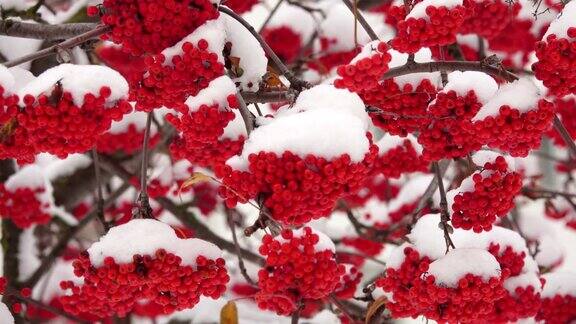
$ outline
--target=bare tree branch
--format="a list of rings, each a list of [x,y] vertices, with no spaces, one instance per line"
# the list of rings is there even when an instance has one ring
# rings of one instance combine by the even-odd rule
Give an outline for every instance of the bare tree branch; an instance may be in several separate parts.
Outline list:
[[[66,39],[78,36],[94,30],[98,25],[94,23],[77,23],[53,25],[28,23],[8,19],[6,20],[0,20],[0,35],[23,38],[49,40],[59,40]]]

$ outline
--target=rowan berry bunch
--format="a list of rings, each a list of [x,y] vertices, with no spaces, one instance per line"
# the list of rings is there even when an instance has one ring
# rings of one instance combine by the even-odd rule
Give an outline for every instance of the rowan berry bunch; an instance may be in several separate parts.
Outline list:
[[[360,282],[363,276],[362,272],[354,266],[350,264],[345,264],[345,273],[341,276],[341,280],[340,285],[334,292],[335,296],[341,299],[349,299],[354,297],[355,293]]]
[[[428,162],[423,159],[422,152],[422,146],[417,141],[415,137],[408,135],[407,139],[394,136],[385,136],[376,144],[379,148],[379,156],[375,163],[374,170],[376,173],[381,174],[388,178],[399,178],[403,173],[424,172],[428,170]]]
[[[452,217],[452,223],[454,227],[468,230],[472,229],[476,232],[488,231],[492,228],[492,224],[496,221],[496,217],[504,217],[514,206],[514,198],[520,192],[522,185],[522,179],[521,175],[510,168],[503,157],[499,155],[496,159],[493,164],[489,162],[484,165],[484,170],[475,173],[463,181],[460,187],[448,195],[454,200],[451,205]]]
[[[182,0],[170,1],[148,0],[105,0],[101,8],[95,7],[89,7],[88,11],[89,15],[96,15],[100,14],[102,23],[111,27],[111,31],[102,37],[121,45],[124,51],[136,56],[148,53],[155,54],[181,40],[207,21],[218,17],[218,13],[211,0]]]
[[[105,133],[99,136],[96,144],[97,152],[108,154],[122,153],[128,155],[132,155],[141,149],[144,139],[147,114],[140,112],[133,112],[133,113],[125,115],[121,121],[113,122],[110,129]],[[161,135],[157,130],[155,126],[152,126],[148,144],[149,148],[154,148],[160,140]]]
[[[522,5],[518,2],[511,4],[501,0],[485,0],[481,1],[471,1],[470,5],[473,12],[473,14],[464,21],[459,31],[462,34],[476,34],[487,39],[491,39],[499,35],[502,31],[518,14]]]
[[[211,81],[224,74],[224,65],[219,58],[219,53],[212,52],[209,41],[203,38],[190,42],[185,39],[172,48],[177,53],[172,56],[165,51],[161,54],[150,56],[145,59],[146,71],[149,71],[143,77],[138,86],[132,89],[131,96],[137,101],[136,109],[146,111],[163,106],[171,108],[176,108],[190,96],[195,96],[203,89],[208,87]]]
[[[465,20],[471,15],[471,9],[467,3],[463,3],[455,5],[435,7],[425,0],[416,4],[405,18],[397,23],[397,35],[391,42],[392,47],[397,50],[404,53],[415,53],[423,47],[442,46],[456,42],[456,36]]]
[[[115,227],[103,238],[73,262],[75,275],[84,279],[83,284],[77,285],[70,281],[63,281],[61,285],[62,289],[70,289],[72,294],[60,297],[64,310],[73,314],[88,314],[101,318],[116,316],[124,317],[142,302],[157,303],[161,308],[161,313],[166,314],[192,307],[199,302],[201,295],[217,299],[224,293],[226,284],[229,280],[223,259],[209,257],[212,246],[208,247],[199,240],[193,239],[184,240],[177,238],[175,232],[168,226],[153,220],[134,220],[126,224]],[[130,257],[126,255],[106,256],[102,247],[108,245],[110,239],[123,241],[134,234],[139,235],[153,229],[156,233],[154,246],[166,245],[166,249],[160,248],[149,254],[134,254]],[[170,248],[181,249],[168,241],[159,241],[158,236],[189,247],[203,246],[206,250],[196,252],[197,256],[193,261],[188,254],[185,262],[179,252],[170,252]],[[131,248],[138,250],[138,243],[132,242]],[[90,253],[98,254],[92,257]]]
[[[558,324],[573,321],[576,317],[576,289],[574,289],[574,276],[570,273],[551,273],[543,275],[544,287],[542,294],[542,305],[535,319],[551,323]]]
[[[19,99],[18,96],[12,93],[11,89],[15,81],[9,70],[0,65],[0,94],[0,159],[14,158],[21,162],[31,162],[35,152],[28,141],[28,137],[25,129],[19,126],[16,118],[19,113],[18,103]]]
[[[382,111],[371,113],[371,117],[374,124],[393,135],[405,136],[409,133],[420,130],[428,124],[429,118],[426,114],[426,109],[429,103],[432,101],[438,90],[431,80],[424,78],[415,85],[410,83],[403,84],[399,84],[392,79],[385,80],[375,88],[363,91],[359,94],[366,103],[366,104],[380,109]]]
[[[377,87],[384,73],[388,71],[388,64],[393,57],[388,53],[388,47],[387,43],[375,41],[365,45],[360,54],[355,57],[349,64],[340,66],[336,69],[339,77],[334,82],[335,87],[340,88],[345,88],[351,91],[359,93],[363,90]]]
[[[260,289],[255,298],[259,308],[274,311],[281,315],[288,315],[295,311],[299,302],[305,299],[323,299],[342,285],[340,281],[345,272],[345,267],[336,262],[334,252],[334,245],[324,234],[314,231],[309,226],[296,231],[285,230],[281,233],[281,237],[274,238],[270,235],[264,235],[259,251],[266,259],[265,267],[258,272],[258,285]]]
[[[38,200],[38,196],[45,192],[45,188],[41,187],[35,188],[18,188],[14,190],[7,189],[5,184],[0,184],[0,214],[4,218],[9,218],[18,228],[28,228],[35,224],[47,224],[52,218],[50,214],[46,212],[50,204]]]
[[[542,136],[550,128],[554,114],[554,104],[542,98],[532,82],[523,78],[512,83],[501,86],[496,95],[482,107],[478,113],[472,120],[472,126],[468,131],[474,133],[478,140],[491,147],[499,149],[515,157],[525,157],[531,150],[540,146]],[[526,98],[517,108],[510,101],[510,94],[516,91],[524,91]]]
[[[101,61],[109,67],[119,72],[128,82],[132,86],[137,84],[145,71],[144,57],[140,56],[134,56],[123,50],[121,46],[115,45],[104,44],[99,46],[95,49],[95,53]]]
[[[573,3],[567,3],[562,11],[561,16],[552,22],[542,40],[536,44],[536,55],[538,60],[532,67],[536,77],[544,83],[551,93],[559,97],[569,94],[576,94],[576,72],[573,70],[576,65],[576,24],[573,19],[576,12],[576,5]]]

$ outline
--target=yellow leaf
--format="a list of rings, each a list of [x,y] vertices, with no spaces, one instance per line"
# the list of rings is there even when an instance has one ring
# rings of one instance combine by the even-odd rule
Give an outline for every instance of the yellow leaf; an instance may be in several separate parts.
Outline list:
[[[386,297],[382,296],[369,305],[366,315],[365,322],[367,324],[371,323],[373,317],[377,314],[380,309],[380,308],[384,307],[387,301]]]
[[[191,177],[186,180],[180,187],[178,191],[178,195],[180,196],[182,190],[187,188],[195,184],[205,182],[212,180],[212,177],[209,176],[200,172],[194,172]]]
[[[220,318],[220,324],[238,324],[238,311],[235,302],[231,301],[230,301],[221,309]]]

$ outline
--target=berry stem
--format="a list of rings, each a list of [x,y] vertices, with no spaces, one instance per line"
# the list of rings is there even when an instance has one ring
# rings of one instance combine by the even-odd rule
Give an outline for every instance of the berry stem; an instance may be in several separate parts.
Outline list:
[[[362,14],[350,1],[351,0],[342,0],[343,2],[349,9],[354,15],[356,19],[360,24],[369,36],[372,41],[378,41],[379,39],[377,35],[370,25],[368,23],[365,18]],[[357,2],[357,0],[353,1]]]
[[[240,113],[244,122],[246,130],[248,136],[254,129],[254,117],[251,112],[250,112],[244,99],[241,93],[238,92],[236,95],[239,105],[239,107]]]
[[[290,83],[291,87],[299,91],[306,89],[312,87],[308,82],[301,80],[295,76],[291,70],[285,65],[275,53],[272,49],[264,40],[261,36],[247,21],[230,9],[225,7],[219,7],[218,10],[226,14],[232,18],[237,21],[247,29],[256,39],[279,71],[283,75],[287,78]]]
[[[421,211],[425,208],[428,203],[429,199],[433,196],[436,191],[438,187],[438,177],[434,177],[431,181],[419,202],[416,209],[412,214],[413,218],[413,223],[416,223],[420,215]],[[449,160],[442,160],[438,165],[440,172],[442,178],[447,171],[451,161]]]

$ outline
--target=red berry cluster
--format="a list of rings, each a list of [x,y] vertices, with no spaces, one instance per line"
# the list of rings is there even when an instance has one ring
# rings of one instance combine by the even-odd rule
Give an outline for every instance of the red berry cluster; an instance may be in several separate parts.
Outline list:
[[[552,120],[554,116],[554,104],[542,98],[532,110],[522,113],[518,110],[508,105],[501,105],[498,116],[489,116],[482,120],[475,121],[469,131],[473,133],[481,143],[484,143],[493,148],[496,148],[504,151],[515,157],[526,156],[530,150],[540,146],[542,136],[551,126]]]
[[[236,12],[240,14],[250,11],[255,5],[259,3],[259,0],[227,0],[222,3],[227,6]]]
[[[356,267],[352,265],[346,264],[345,267],[345,272],[341,278],[341,286],[334,291],[335,296],[339,299],[349,299],[354,297],[358,286],[363,276],[362,272],[359,271]]]
[[[196,261],[196,267],[181,264],[181,258],[171,253],[160,249],[153,255],[134,255],[132,263],[118,264],[110,257],[106,258],[103,265],[95,268],[91,263],[87,252],[83,253],[73,264],[76,276],[84,278],[84,284],[78,287],[72,281],[65,281],[61,283],[62,289],[71,289],[72,295],[60,297],[65,311],[75,314],[87,313],[102,318],[117,316],[123,317],[134,309],[137,303],[145,301],[156,303],[162,307],[162,314],[169,314],[175,311],[193,307],[198,302],[201,295],[217,299],[224,293],[226,284],[229,280],[223,259],[211,260],[199,255]]]
[[[128,53],[120,48],[122,47],[101,45],[95,49],[95,54],[99,57],[101,61],[109,67],[117,71],[127,80],[130,85],[136,85],[141,78],[145,70],[144,58],[141,56],[134,56]]]
[[[195,164],[199,166],[207,166],[222,165],[231,157],[241,152],[246,138],[242,136],[236,140],[224,139],[219,139],[215,142],[209,145],[204,144],[200,146],[198,142],[192,141],[189,144],[188,140],[178,135],[173,141],[170,146],[170,153],[177,159],[187,159]]]
[[[536,54],[538,61],[533,64],[532,68],[536,77],[543,82],[552,94],[561,97],[570,94],[576,94],[576,26],[569,28],[567,33],[569,38],[562,38],[558,37],[554,34],[550,34],[545,40],[537,43],[536,48]]]
[[[422,79],[417,86],[408,83],[402,86],[398,85],[393,79],[387,79],[373,89],[368,89],[359,93],[360,96],[366,104],[380,109],[383,111],[371,113],[370,115],[375,125],[394,135],[406,136],[408,133],[420,130],[429,123],[429,118],[426,113],[426,109],[435,96],[438,91],[429,79]]]
[[[41,187],[37,188],[29,188],[25,187],[14,190],[7,189],[4,184],[0,184],[0,215],[4,218],[8,218],[18,227],[22,229],[27,228],[35,224],[46,224],[53,218],[46,211],[49,206],[48,203],[40,201],[37,196],[43,193],[46,189]]]
[[[499,35],[502,31],[518,14],[521,8],[521,4],[517,2],[511,4],[505,1],[499,0],[484,0],[482,1],[472,1],[470,5],[472,6],[473,13],[469,18],[465,20],[460,29],[460,34],[476,34],[487,39],[493,38]]]
[[[515,18],[495,37],[488,40],[489,49],[506,54],[503,63],[506,66],[516,66],[513,61],[519,58],[521,59],[520,66],[522,66],[528,62],[530,53],[534,50],[536,42],[539,40],[539,35],[534,35],[531,31],[535,22],[531,19],[523,19]]]
[[[488,251],[496,258],[502,269],[507,269],[512,277],[520,275],[524,266],[524,260],[526,256],[526,251],[519,252],[515,251],[512,246],[507,246],[502,249],[499,243],[491,243],[488,248]]]
[[[337,73],[339,78],[334,81],[334,86],[338,88],[345,88],[353,92],[359,92],[365,89],[370,89],[379,85],[380,80],[385,72],[389,69],[388,65],[392,58],[388,51],[388,45],[383,42],[376,43],[368,43],[358,57],[348,64],[337,67]]]
[[[301,36],[288,26],[278,26],[280,27],[266,28],[262,31],[262,36],[266,42],[273,50],[283,62],[290,63],[298,56],[303,47]]]
[[[99,136],[97,140],[96,146],[98,153],[112,154],[120,152],[127,155],[131,155],[141,150],[144,139],[144,130],[139,130],[135,124],[130,124],[126,129],[126,130],[120,133],[113,133],[107,132]],[[151,136],[150,136],[148,144],[151,149],[156,146],[160,140],[161,134],[157,133]]]
[[[344,237],[341,241],[342,245],[353,248],[358,251],[368,256],[375,256],[379,254],[383,250],[384,246],[382,243],[371,240],[361,237]]]
[[[340,278],[345,272],[345,267],[336,263],[334,252],[329,247],[321,245],[319,234],[314,233],[311,228],[306,227],[298,231],[284,230],[279,238],[274,238],[270,235],[264,235],[259,251],[266,259],[265,267],[258,272],[258,285],[260,290],[255,297],[259,308],[274,311],[280,315],[288,315],[297,309],[297,304],[304,299],[321,299],[327,296],[340,286]]]
[[[124,50],[136,56],[146,53],[157,53],[166,48],[171,46],[203,24],[207,21],[218,17],[218,12],[210,0],[174,0],[170,1],[156,0],[105,0],[101,8],[89,7],[88,14],[93,15],[101,14],[101,22],[111,27],[111,31],[101,38],[109,39],[116,43],[121,45]]]
[[[536,318],[537,320],[542,321],[548,324],[559,324],[570,323],[576,319],[576,296],[565,294],[567,295],[557,294],[556,295],[542,299],[542,304]]]
[[[280,156],[270,152],[260,152],[256,154],[251,154],[248,159],[249,163],[248,171],[233,170],[230,166],[223,165],[215,170],[217,176],[223,180],[223,185],[220,189],[220,194],[226,201],[227,206],[232,207],[239,203],[245,203],[259,195],[264,198],[264,205],[274,219],[285,224],[299,225],[330,214],[337,200],[347,194],[357,191],[371,171],[378,149],[373,144],[361,163],[353,163],[347,154],[328,160],[311,155],[302,158],[287,150]],[[370,139],[372,134],[366,134]]]
[[[416,150],[413,143],[409,139],[405,139],[401,144],[384,152],[379,154],[374,166],[374,170],[377,174],[381,174],[388,178],[399,178],[403,173],[424,172],[428,170],[428,162],[424,160],[422,155]]]
[[[16,118],[19,113],[19,109],[17,105],[19,100],[17,95],[10,94],[0,83],[0,160],[4,159],[13,158],[22,163],[28,163],[33,161],[34,159],[35,152],[28,140],[28,136],[24,128],[20,127]]]
[[[460,5],[450,8],[443,6],[437,7],[433,6],[429,6],[425,9],[426,17],[419,18],[409,17],[398,22],[397,27],[397,35],[391,42],[392,47],[397,50],[404,53],[415,53],[423,47],[442,46],[456,42],[456,35],[459,31],[463,23],[470,14],[470,9]]]
[[[472,229],[476,232],[489,231],[497,217],[505,216],[514,206],[514,198],[520,192],[522,185],[522,176],[518,173],[509,170],[504,158],[499,155],[494,164],[488,163],[484,166],[484,171],[474,173],[472,176],[464,180],[465,186],[471,186],[469,191],[459,192],[455,195],[453,203],[451,207],[453,212],[452,217],[452,225],[456,228],[462,228],[468,230]]]
[[[492,323],[508,323],[532,317],[536,315],[541,306],[541,299],[540,294],[534,286],[530,285],[526,287],[518,287],[512,292],[506,292],[505,296],[495,302],[493,312],[488,315],[485,320]]]
[[[473,151],[480,149],[482,144],[476,140],[475,134],[469,132],[472,124],[471,120],[476,114],[482,106],[473,90],[469,91],[465,96],[459,96],[454,90],[446,92],[440,92],[433,103],[428,108],[428,112],[431,116],[431,120],[429,126],[423,128],[418,139],[419,143],[423,146],[423,156],[425,160],[432,161],[436,161],[445,158],[452,158],[463,157]]]
[[[83,105],[77,106],[74,102],[72,96],[69,92],[62,92],[61,87],[56,86],[50,95],[43,94],[36,98],[31,95],[24,95],[24,108],[17,118],[18,125],[26,130],[29,141],[38,152],[45,152],[53,154],[64,159],[68,154],[85,152],[94,146],[98,137],[110,128],[112,121],[119,121],[123,115],[131,111],[132,107],[127,100],[118,100],[113,107],[108,107],[106,101],[111,95],[110,87],[101,87],[99,94],[85,94]]]
[[[131,96],[137,101],[136,110],[149,111],[162,106],[175,108],[182,104],[188,97],[197,95],[200,90],[206,88],[212,80],[224,74],[224,66],[219,60],[218,54],[209,51],[209,44],[207,40],[201,39],[195,44],[184,42],[181,47],[182,53],[174,56],[168,61],[163,53],[145,58],[146,72],[138,86],[132,89]]]

